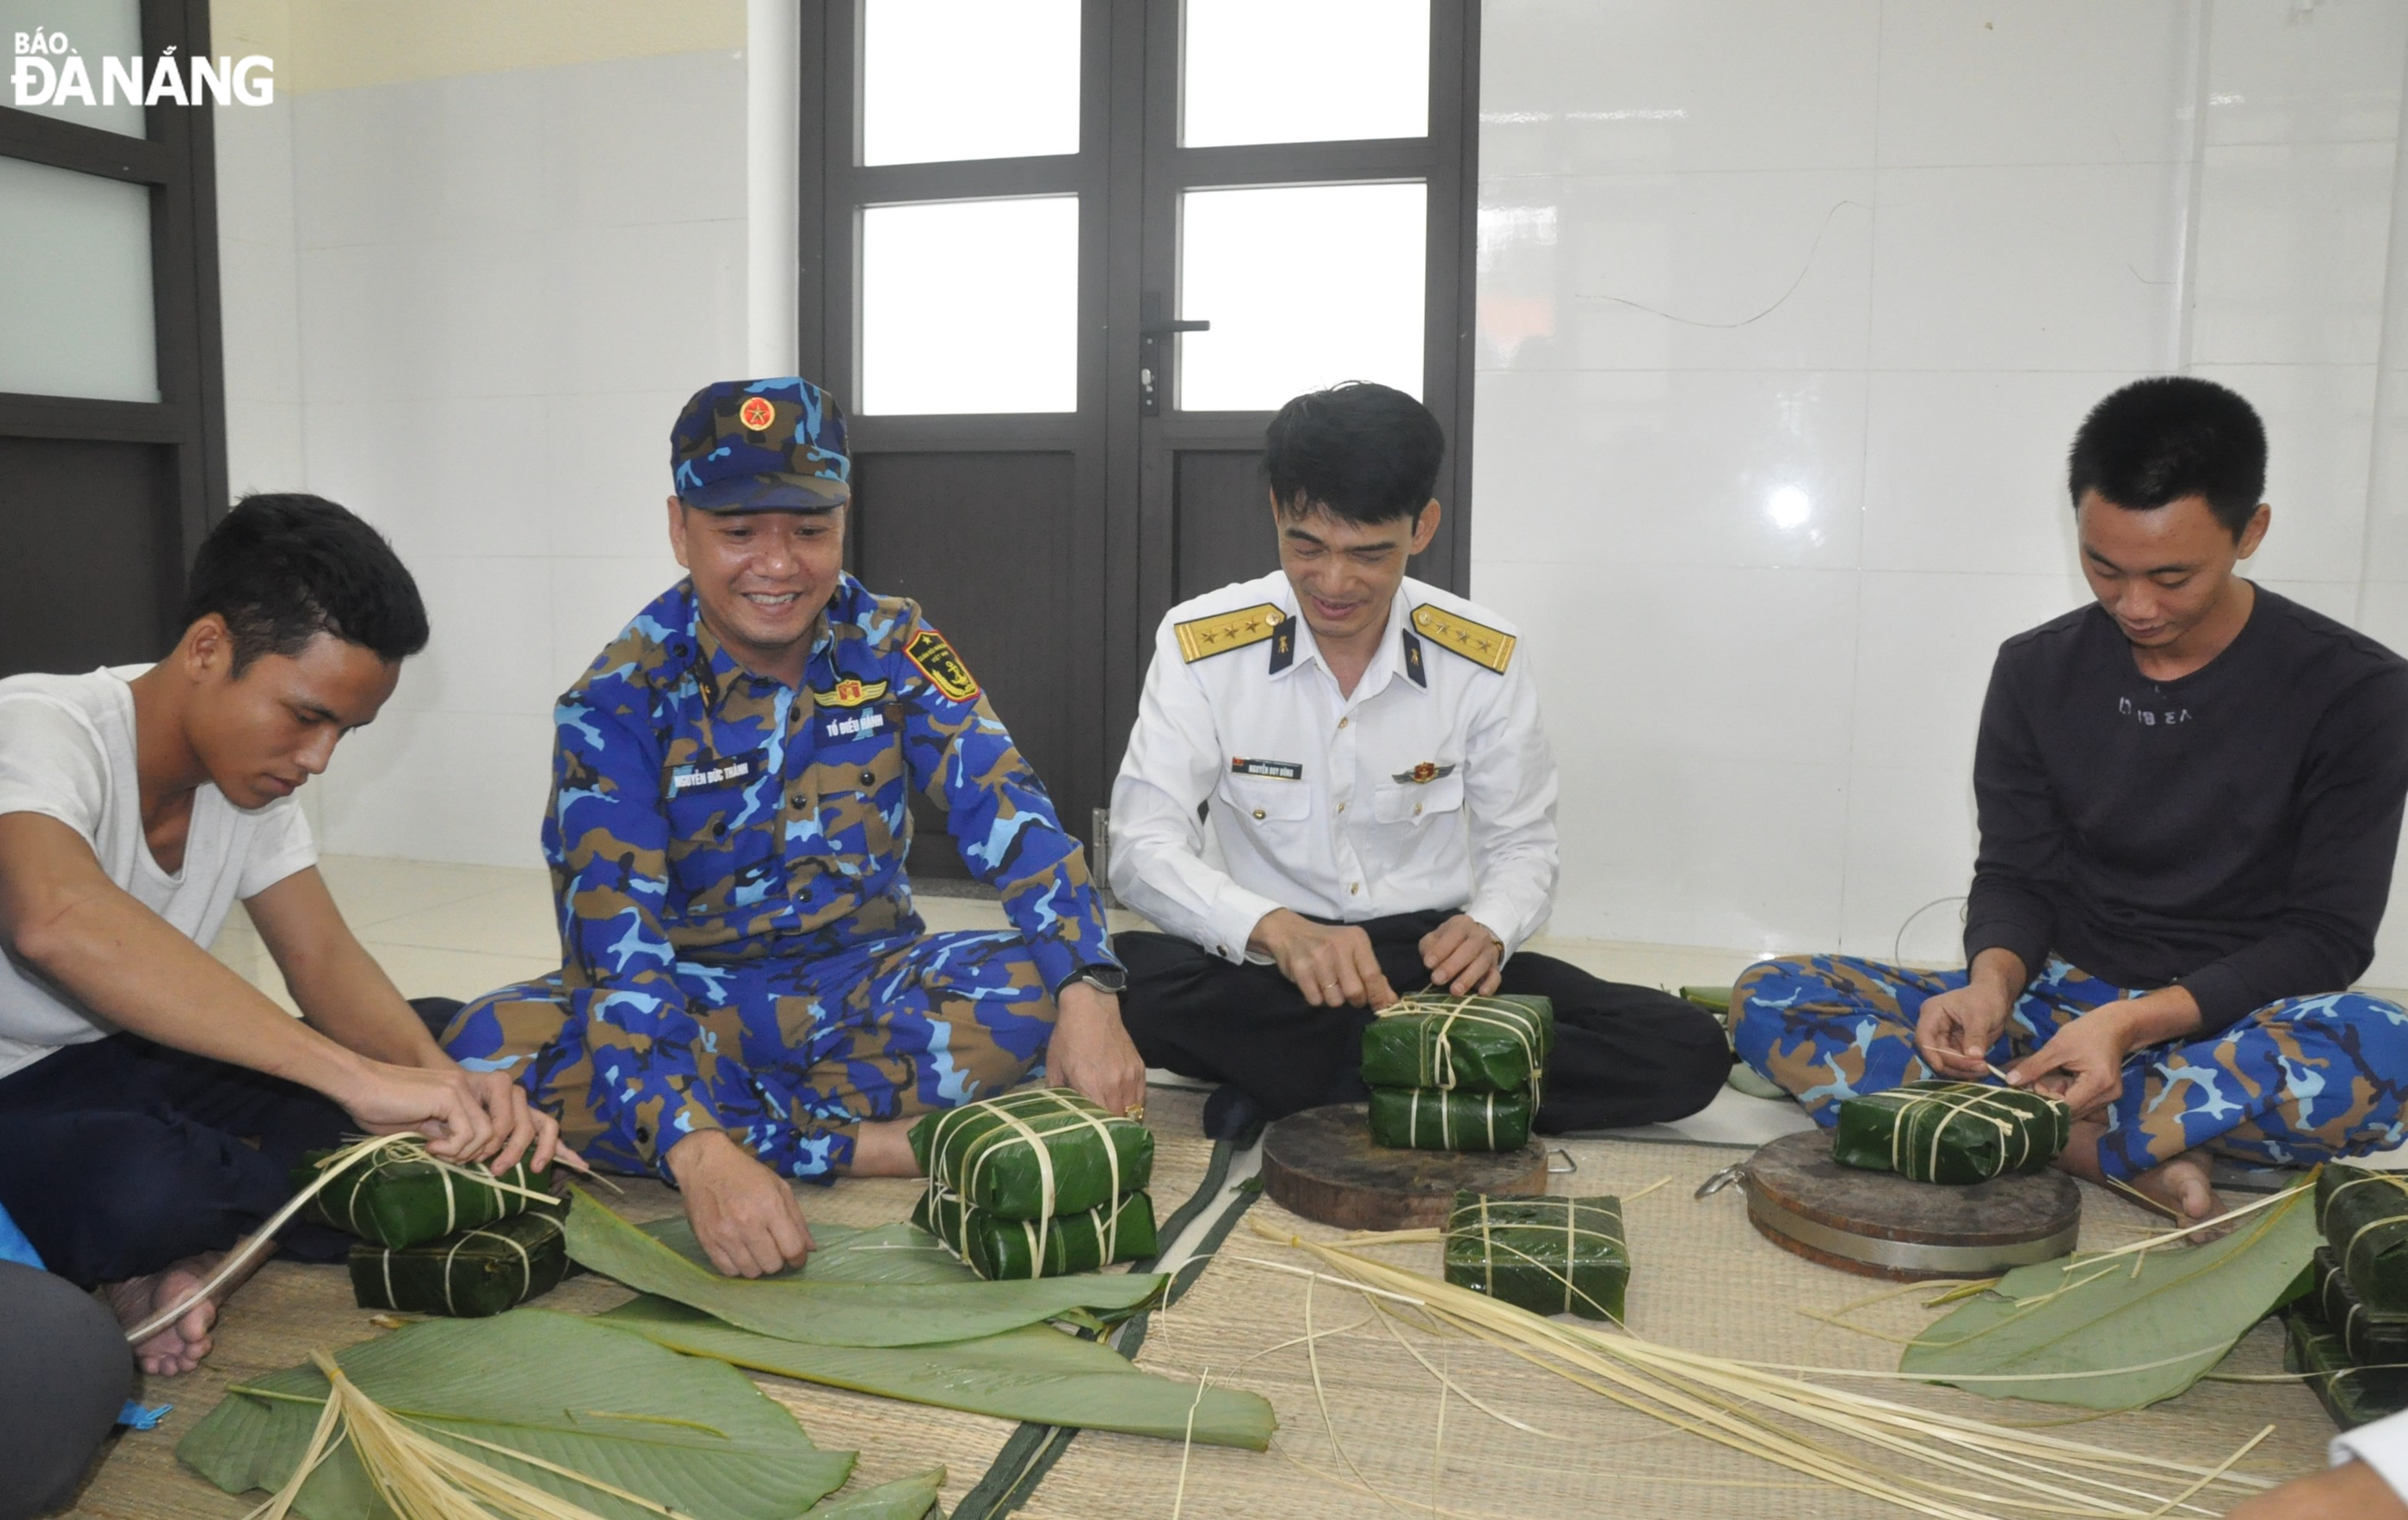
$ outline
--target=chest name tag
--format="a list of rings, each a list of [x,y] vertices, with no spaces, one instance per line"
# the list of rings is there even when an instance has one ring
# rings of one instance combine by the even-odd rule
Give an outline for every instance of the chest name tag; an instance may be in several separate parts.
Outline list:
[[[744,783],[763,774],[768,766],[767,748],[744,755],[724,758],[713,758],[673,767],[668,780],[669,794],[673,797],[695,791],[710,790]]]
[[[1303,769],[1301,763],[1240,757],[1233,757],[1230,764],[1231,774],[1295,781],[1301,780]]]
[[[830,712],[823,717],[820,733],[824,741],[834,743],[869,738],[884,731],[887,726],[887,713],[882,708],[868,707],[855,710]]]

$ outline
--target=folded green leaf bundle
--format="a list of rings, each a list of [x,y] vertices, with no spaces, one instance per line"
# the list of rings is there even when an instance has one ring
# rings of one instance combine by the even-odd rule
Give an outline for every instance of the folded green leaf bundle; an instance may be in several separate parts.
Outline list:
[[[1541,1314],[1570,1313],[1588,1319],[1621,1323],[1631,1268],[1618,1197],[1496,1197],[1469,1191],[1456,1192],[1444,1236],[1444,1281]]]
[[[2286,1337],[2284,1364],[2286,1370],[2306,1375],[2305,1381],[2339,1427],[2352,1428],[2408,1409],[2408,1369],[2394,1367],[2362,1368],[2349,1351],[2342,1335],[2323,1315],[2303,1300],[2286,1311]]]
[[[1141,1192],[1125,1193],[1115,1206],[1036,1220],[1008,1218],[967,1203],[951,1192],[932,1186],[922,1197],[911,1222],[941,1240],[983,1279],[996,1281],[1051,1278],[1095,1271],[1106,1265],[1153,1256],[1157,1248],[1155,1223],[1149,1196]]]
[[[2372,1312],[2342,1268],[2338,1254],[2328,1245],[2315,1252],[2314,1301],[2324,1322],[2340,1336],[2351,1359],[2360,1363],[2408,1363],[2408,1315]]]
[[[1066,1087],[1019,1091],[924,1116],[908,1133],[916,1161],[929,1181],[991,1214],[1025,1221],[1083,1212],[1149,1185],[1154,1147],[1152,1132],[1134,1120],[1108,1113],[1093,1101]]]
[[[1369,1086],[1507,1094],[1541,1090],[1553,1031],[1552,1004],[1548,998],[1530,997],[1453,997],[1427,993],[1407,997],[1381,1011],[1361,1035],[1362,1078]]]
[[[726,1364],[677,1355],[644,1339],[586,1319],[526,1309],[488,1320],[432,1320],[344,1350],[331,1363],[378,1410],[344,1410],[346,1425],[300,1487],[297,1510],[311,1520],[391,1520],[361,1451],[390,1479],[399,1464],[424,1473],[431,1441],[437,1460],[478,1468],[611,1520],[644,1520],[668,1507],[692,1520],[791,1520],[845,1484],[854,1454],[816,1449],[791,1413]],[[303,1465],[336,1384],[318,1366],[307,1365],[239,1383],[177,1446],[179,1458],[228,1493],[280,1488]],[[375,1425],[367,1441],[355,1413]]]
[[[1369,1101],[1369,1130],[1375,1144],[1396,1148],[1479,1152],[1515,1151],[1528,1142],[1532,1105],[1528,1094],[1466,1093],[1429,1088],[1372,1087]]]
[[[391,1248],[362,1241],[351,1248],[349,1271],[358,1307],[465,1318],[494,1316],[548,1292],[558,1284],[568,1267],[562,1223],[555,1212],[536,1211],[411,1247]]]
[[[726,1278],[629,1223],[580,1189],[572,1189],[566,1233],[570,1258],[627,1286],[689,1305],[745,1330],[778,1338],[832,1345],[902,1346],[976,1339],[1085,1312],[1105,1316],[1151,1302],[1167,1282],[1161,1274],[1099,1273],[1023,1282],[908,1282],[816,1281],[810,1275],[754,1281]]]
[[[532,1171],[523,1160],[497,1177],[486,1177],[481,1169],[457,1168],[420,1155],[384,1152],[341,1172],[303,1209],[302,1217],[343,1230],[382,1247],[406,1248],[548,1206],[531,1195],[550,1196],[552,1170]],[[320,1165],[341,1153],[323,1150],[307,1154],[290,1177],[296,1190],[316,1181]]]
[[[2372,1313],[2408,1314],[2408,1177],[2333,1162],[2321,1169],[2316,1181],[2317,1225],[2339,1258],[2348,1282]]]
[[[1920,1182],[1963,1184],[2041,1171],[2064,1149],[2070,1137],[2071,1111],[2061,1100],[2028,1090],[1936,1080],[1912,1083],[1881,1093],[1845,1098],[1841,1102],[1832,1158],[1842,1166],[1897,1173]]]

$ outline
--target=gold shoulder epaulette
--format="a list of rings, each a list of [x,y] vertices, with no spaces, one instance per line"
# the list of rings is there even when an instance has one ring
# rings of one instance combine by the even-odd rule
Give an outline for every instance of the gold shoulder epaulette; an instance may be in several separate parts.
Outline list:
[[[1261,604],[1250,608],[1193,620],[1174,625],[1177,641],[1184,660],[1189,663],[1254,644],[1273,637],[1285,616],[1274,604]]]
[[[1412,624],[1420,633],[1443,648],[1501,674],[1507,669],[1517,642],[1516,638],[1432,605],[1422,605],[1412,613]]]

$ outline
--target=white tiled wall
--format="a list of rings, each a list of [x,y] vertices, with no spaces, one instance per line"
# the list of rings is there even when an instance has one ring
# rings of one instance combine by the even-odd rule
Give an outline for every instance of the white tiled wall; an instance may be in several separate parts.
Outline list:
[[[422,584],[435,633],[379,723],[352,737],[319,787],[324,846],[336,852],[490,865],[537,864],[553,700],[630,614],[679,576],[663,528],[668,426],[692,389],[742,369],[747,351],[747,67],[742,52],[699,51],[312,92],[240,122],[221,143],[232,449],[237,487],[305,487],[350,506],[388,533]]]
[[[1975,841],[1968,771],[1979,699],[1997,642],[2082,600],[2061,479],[2063,453],[2086,408],[2131,377],[2184,369],[2230,383],[2258,403],[2272,430],[2274,528],[2255,572],[2277,589],[2408,646],[2408,247],[2392,238],[2408,9],[2386,0],[2026,0],[2011,7],[1941,0],[1491,0],[1484,9],[1473,595],[1514,610],[1538,662],[1566,784],[1564,883],[1552,932],[1602,939],[1889,954],[1915,909],[1964,891]],[[1952,904],[1914,918],[1904,953],[1945,959],[1956,936]],[[2408,982],[2408,911],[2400,911],[2371,980]]]
[[[2408,649],[2408,250],[2397,146],[2408,9],[2392,0],[1489,0],[1484,11],[1474,595],[1512,609],[1528,635],[1567,779],[1559,935],[1756,950],[1832,946],[1887,954],[1914,910],[1963,891],[1974,844],[1968,771],[1978,695],[1997,641],[2080,600],[2059,464],[2082,411],[2128,378],[2186,367],[2241,388],[2269,418],[2276,526],[2257,569],[2272,584]],[[790,256],[747,209],[783,171],[746,155],[767,71],[723,50],[308,92],[267,110],[219,113],[230,434],[237,486],[307,486],[351,505],[391,532],[425,586],[437,632],[382,721],[351,741],[322,790],[325,840],[334,851],[499,865],[534,862],[552,696],[634,609],[674,577],[659,522],[666,424],[690,389],[781,351],[791,313],[767,312]],[[1906,954],[1952,954],[1953,904],[1914,919]],[[2371,980],[2408,984],[2408,911],[2401,912]]]

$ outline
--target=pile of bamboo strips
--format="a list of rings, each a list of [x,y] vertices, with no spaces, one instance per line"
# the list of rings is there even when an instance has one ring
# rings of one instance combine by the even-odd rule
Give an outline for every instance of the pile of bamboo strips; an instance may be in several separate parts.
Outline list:
[[[1679,1350],[1597,1326],[1550,1319],[1377,1259],[1356,1248],[1373,1238],[1322,1243],[1254,1223],[1255,1233],[1315,1257],[1328,1272],[1241,1257],[1357,1292],[1384,1317],[1493,1345],[1633,1411],[1797,1472],[1937,1520],[2009,1520],[2021,1516],[2117,1517],[2221,1513],[2192,1499],[2214,1487],[2250,1493],[2273,1486],[2272,1481],[2232,1469],[2274,1429],[2270,1425],[2218,1462],[2206,1466],[2113,1449],[1916,1408],[1788,1376],[1794,1370]],[[1834,1376],[1865,1377],[1865,1372],[1833,1369]]]

